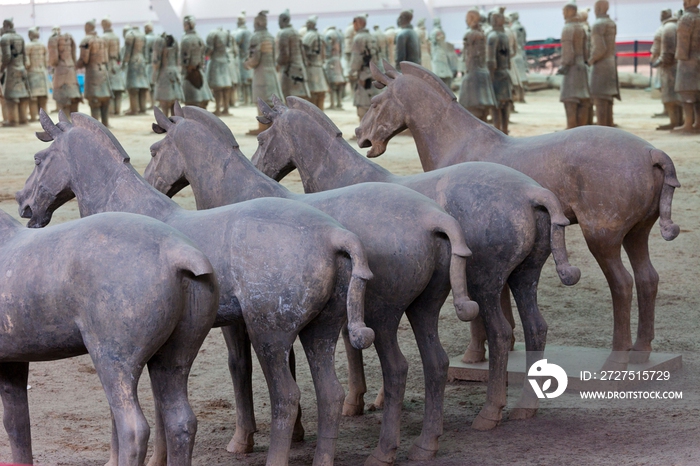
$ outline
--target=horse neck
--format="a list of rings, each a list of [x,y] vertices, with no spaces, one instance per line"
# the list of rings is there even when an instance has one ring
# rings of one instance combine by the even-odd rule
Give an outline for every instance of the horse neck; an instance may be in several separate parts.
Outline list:
[[[319,126],[309,124],[309,120],[301,118],[297,120],[301,123],[298,128],[292,128],[288,134],[292,134],[292,156],[300,176],[306,193],[319,192],[364,182],[382,182],[393,176],[387,170],[367,159],[359,153],[344,139],[328,132]]]
[[[81,217],[103,212],[127,212],[145,215],[163,221],[176,211],[180,209],[176,203],[147,183],[129,162],[119,160],[120,154],[108,153],[117,149],[96,144],[88,150],[83,149],[73,156],[71,169],[73,176],[72,188],[78,202]],[[80,153],[85,160],[80,160]]]
[[[448,102],[445,97],[430,89],[426,93],[426,86],[422,85],[407,92],[408,96],[424,96],[420,98],[406,98],[402,99],[406,116],[406,123],[415,141],[423,169],[427,172],[451,164],[445,159],[446,155],[451,154],[457,149],[464,153],[463,138],[453,138],[454,134],[468,135],[471,142],[482,144],[492,147],[502,142],[508,137],[493,127],[483,122],[474,116],[454,100]]]
[[[243,154],[240,150],[229,145],[209,143],[205,151],[186,150],[186,177],[192,188],[198,209],[207,209],[263,197],[274,197],[287,198],[291,196],[291,192],[281,185],[259,171]]]

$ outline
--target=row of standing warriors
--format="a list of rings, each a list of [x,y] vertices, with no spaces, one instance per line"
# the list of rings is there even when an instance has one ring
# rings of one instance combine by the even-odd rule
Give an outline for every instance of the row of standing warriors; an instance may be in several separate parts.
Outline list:
[[[656,32],[651,52],[652,66],[658,68],[662,101],[670,122],[657,128],[663,130],[676,128],[684,132],[700,132],[700,12],[698,8],[699,0],[684,0],[683,11],[675,15],[670,9],[661,11],[661,26]]]
[[[468,28],[463,41],[463,56],[465,67],[459,98],[460,104],[484,122],[490,114],[494,126],[507,134],[510,112],[514,102],[524,102],[524,87],[527,82],[525,50],[526,34],[524,27],[520,24],[517,12],[507,16],[504,13],[505,8],[500,7],[491,11],[486,15],[474,8],[468,11],[466,18]]]
[[[597,0],[594,5],[596,20],[592,27],[588,26],[585,15],[581,15],[575,3],[568,3],[562,8],[565,22],[561,40],[562,48],[561,65],[558,73],[563,75],[560,96],[560,101],[564,103],[567,119],[567,128],[591,124],[593,120],[592,105],[595,105],[595,115],[598,125],[613,126],[613,99],[620,99],[615,46],[616,24],[607,14],[609,6],[607,0]]]

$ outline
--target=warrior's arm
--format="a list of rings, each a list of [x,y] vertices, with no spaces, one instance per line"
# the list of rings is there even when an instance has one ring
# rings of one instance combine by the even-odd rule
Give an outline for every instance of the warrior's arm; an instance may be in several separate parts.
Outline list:
[[[692,21],[684,14],[678,22],[676,37],[676,41],[675,58],[682,61],[690,59],[690,46],[692,30]]]
[[[605,56],[607,48],[605,40],[603,28],[598,25],[594,25],[592,30],[591,39],[591,47],[589,63],[593,64],[599,61]]]
[[[257,68],[259,64],[261,59],[261,45],[257,39],[257,38],[250,41],[248,56],[244,63],[244,67],[247,69],[252,69]]]

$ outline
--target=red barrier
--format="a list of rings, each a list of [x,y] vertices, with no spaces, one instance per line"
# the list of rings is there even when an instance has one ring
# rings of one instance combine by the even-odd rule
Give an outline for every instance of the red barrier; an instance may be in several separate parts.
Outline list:
[[[616,53],[617,57],[649,57],[651,56],[651,52],[618,52],[620,53]]]

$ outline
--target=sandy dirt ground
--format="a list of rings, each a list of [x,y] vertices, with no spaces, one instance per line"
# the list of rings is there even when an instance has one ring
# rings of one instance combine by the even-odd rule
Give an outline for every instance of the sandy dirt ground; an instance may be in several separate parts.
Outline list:
[[[615,104],[615,120],[621,129],[635,133],[669,154],[675,162],[682,188],[675,191],[672,219],[681,226],[681,235],[672,242],[663,241],[657,226],[652,231],[650,245],[652,259],[660,276],[654,349],[683,354],[683,369],[672,374],[670,381],[653,389],[683,391],[682,401],[591,404],[573,408],[542,407],[535,418],[525,421],[507,421],[508,407],[502,424],[490,432],[478,432],[469,427],[485,399],[485,385],[477,383],[451,383],[447,386],[444,431],[435,465],[501,465],[510,464],[555,465],[573,464],[658,465],[700,465],[700,399],[698,385],[700,374],[700,331],[698,325],[700,294],[697,279],[700,266],[700,225],[698,189],[700,184],[700,136],[684,136],[653,130],[665,120],[650,118],[663,107],[642,90],[622,90],[623,101]],[[35,461],[41,465],[103,465],[109,457],[110,423],[108,405],[88,355],[63,361],[31,364],[29,393]],[[255,452],[244,456],[234,456],[224,450],[233,433],[235,410],[224,342],[217,329],[208,336],[194,365],[190,382],[190,398],[199,423],[193,464],[264,465],[269,441],[270,398],[256,360],[255,381],[255,407],[258,423]],[[571,263],[582,269],[582,280],[572,288],[560,284],[551,259],[543,271],[539,295],[540,307],[549,324],[548,344],[609,348],[612,340],[612,306],[606,281],[587,249],[577,226],[566,229]],[[21,128],[0,128],[0,208],[18,217],[14,195],[33,169],[33,154],[47,146],[32,135],[41,128],[34,123]],[[400,326],[400,343],[410,365],[402,422],[402,438],[397,463],[408,465],[407,454],[411,441],[420,433],[423,408],[423,383],[419,355],[407,321]],[[518,104],[511,128],[513,136],[520,137],[562,130],[565,121],[563,105],[558,101],[558,90],[527,94],[527,104]],[[335,465],[359,466],[376,445],[381,422],[381,411],[367,412],[361,417],[343,418]],[[129,154],[135,167],[142,173],[149,159],[149,145],[162,138],[151,131],[152,116],[112,118],[112,130]],[[292,447],[290,465],[306,465],[312,462],[316,436],[315,397],[307,364],[300,361],[298,371],[307,440]],[[398,136],[378,162],[398,174],[420,173],[421,169],[412,138]],[[458,321],[449,299],[441,314],[441,340],[450,357],[462,354],[468,343],[468,325]],[[233,109],[233,116],[224,119],[236,136],[245,155],[252,156],[258,141],[244,132],[256,125],[254,107]],[[370,348],[365,357],[368,379],[367,405],[373,400],[382,382],[376,353]],[[353,107],[346,101],[345,110],[328,113],[349,138],[358,122]],[[146,372],[140,385],[140,401],[153,427],[153,404]],[[53,224],[79,217],[74,200],[56,212]],[[345,357],[341,343],[337,356],[337,370],[342,383],[347,384]],[[0,462],[11,460],[7,436],[0,431]],[[184,208],[195,208],[189,188],[175,198]],[[283,182],[296,192],[302,191],[295,172]],[[516,399],[521,387],[510,385],[509,400]],[[633,305],[633,333],[636,328],[636,305]],[[519,323],[515,338],[524,341]]]

